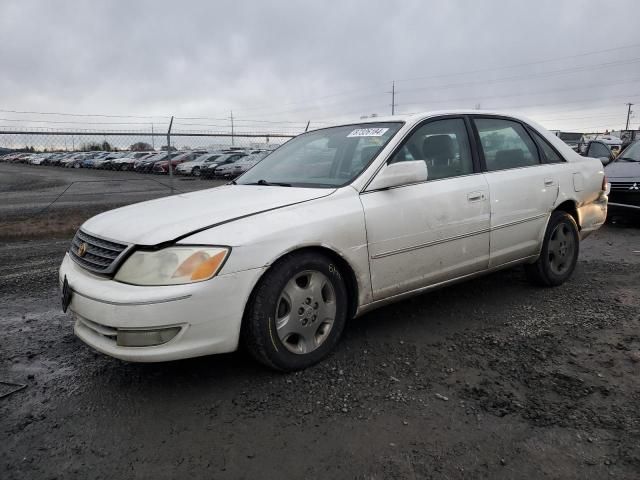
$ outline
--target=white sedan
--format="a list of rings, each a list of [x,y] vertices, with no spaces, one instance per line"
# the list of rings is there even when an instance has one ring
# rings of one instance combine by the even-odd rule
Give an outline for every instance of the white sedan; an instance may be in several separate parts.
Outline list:
[[[452,111],[374,119],[308,132],[290,140],[233,183],[217,188],[153,200],[103,213],[83,223],[60,267],[63,309],[73,312],[76,335],[95,349],[123,360],[152,362],[234,351],[242,343],[262,363],[280,370],[302,369],[319,361],[334,349],[348,320],[381,305],[502,268],[524,264],[528,277],[541,285],[557,286],[569,279],[577,262],[580,240],[604,224],[607,210],[606,181],[600,160],[581,157],[555,136],[525,118],[477,111]]]

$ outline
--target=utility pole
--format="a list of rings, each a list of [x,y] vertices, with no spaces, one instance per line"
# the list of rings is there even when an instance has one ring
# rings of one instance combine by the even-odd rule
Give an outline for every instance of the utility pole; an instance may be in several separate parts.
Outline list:
[[[170,186],[171,194],[174,195],[173,172],[171,160],[171,148],[170,137],[173,120],[173,116],[172,115],[170,122],[167,134],[167,156],[169,172],[170,180]]]
[[[231,122],[231,141],[233,147],[234,145],[234,124],[233,113],[231,109],[231,114],[230,118]]]
[[[627,103],[628,109],[626,123],[625,131],[629,129],[629,125],[630,117],[632,112],[631,109],[632,103]]]
[[[391,115],[393,116],[395,113],[395,81],[392,81],[392,85],[391,98],[392,101],[391,106]]]
[[[151,130],[152,134],[151,138],[152,142],[152,149],[155,150],[154,133],[154,125],[152,122],[151,126]]]

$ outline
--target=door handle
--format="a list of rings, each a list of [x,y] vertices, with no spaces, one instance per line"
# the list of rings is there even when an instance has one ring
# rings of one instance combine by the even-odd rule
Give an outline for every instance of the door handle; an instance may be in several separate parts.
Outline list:
[[[554,180],[549,178],[548,178],[544,180],[544,185],[546,186],[550,186],[554,184]]]
[[[481,192],[472,192],[467,194],[467,199],[469,202],[473,202],[480,201],[485,199],[485,195]]]

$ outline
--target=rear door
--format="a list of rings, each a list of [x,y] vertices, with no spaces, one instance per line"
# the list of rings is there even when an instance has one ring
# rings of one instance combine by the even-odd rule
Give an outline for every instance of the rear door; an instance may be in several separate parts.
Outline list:
[[[491,218],[490,255],[489,267],[493,267],[538,254],[541,237],[554,204],[558,196],[559,186],[558,172],[554,165],[543,163],[543,156],[525,126],[519,121],[504,117],[474,116],[473,121],[481,159],[490,193]]]

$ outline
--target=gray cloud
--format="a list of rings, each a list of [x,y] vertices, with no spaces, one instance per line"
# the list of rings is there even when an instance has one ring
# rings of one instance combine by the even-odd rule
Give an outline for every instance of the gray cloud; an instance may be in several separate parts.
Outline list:
[[[391,80],[396,80],[398,112],[467,107],[515,110],[536,118],[549,128],[578,129],[617,128],[624,123],[627,101],[640,103],[640,38],[635,20],[640,12],[638,1],[617,1],[614,9],[595,1],[410,1],[396,2],[354,1],[292,2],[274,1],[192,2],[128,1],[57,2],[17,0],[0,4],[0,109],[7,110],[225,118],[233,108],[236,118],[268,121],[317,122],[389,113]],[[5,118],[29,120],[66,118],[0,113]],[[217,124],[225,120],[210,120],[202,123]],[[633,48],[610,49],[636,44]]]

